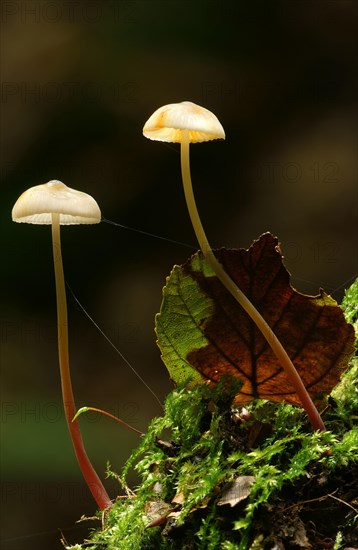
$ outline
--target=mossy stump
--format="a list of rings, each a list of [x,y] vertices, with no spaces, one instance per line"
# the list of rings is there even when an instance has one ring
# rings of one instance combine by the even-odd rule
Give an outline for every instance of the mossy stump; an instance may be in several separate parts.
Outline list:
[[[235,391],[232,385],[223,383],[214,388],[199,386],[193,389],[177,388],[167,397],[164,416],[153,420],[138,449],[132,454],[121,476],[116,476],[125,492],[104,515],[102,528],[93,532],[90,540],[94,547],[108,550],[171,549],[205,549],[242,550],[320,548],[344,549],[358,547],[357,509],[358,449],[358,428],[354,425],[358,417],[358,367],[352,367],[334,391],[324,414],[327,431],[313,433],[302,411],[296,407],[259,400],[239,409],[230,407]],[[134,492],[127,487],[125,478],[132,467],[141,475],[142,483]],[[75,545],[70,550],[90,548],[89,540],[85,546]]]

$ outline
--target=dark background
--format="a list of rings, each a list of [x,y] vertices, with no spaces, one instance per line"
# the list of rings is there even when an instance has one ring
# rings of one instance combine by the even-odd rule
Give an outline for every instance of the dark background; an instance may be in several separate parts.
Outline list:
[[[195,145],[191,147],[192,175],[199,211],[212,246],[247,246],[266,229],[278,235],[295,288],[314,295],[321,286],[339,301],[356,272],[356,141],[355,70],[357,7],[356,1],[150,1],[1,1],[2,44],[1,71],[1,414],[1,550],[61,549],[59,528],[69,543],[82,540],[88,525],[75,524],[82,514],[93,515],[96,506],[84,486],[74,458],[61,407],[57,352],[53,271],[49,227],[11,223],[11,208],[23,189],[55,179],[95,196],[106,219],[196,247],[181,188],[178,147],[152,142],[142,137],[142,127],[156,107],[189,99],[214,111],[226,130],[226,141]],[[154,316],[160,307],[162,286],[173,265],[184,261],[190,253],[190,248],[103,223],[97,226],[63,228],[62,239],[66,278],[77,298],[162,401],[172,386],[155,343]],[[162,408],[91,323],[69,293],[70,352],[77,405],[101,406],[142,430]],[[81,419],[87,450],[103,479],[107,460],[119,472],[139,437],[102,416],[88,415]],[[120,492],[116,480],[106,481],[112,499]]]

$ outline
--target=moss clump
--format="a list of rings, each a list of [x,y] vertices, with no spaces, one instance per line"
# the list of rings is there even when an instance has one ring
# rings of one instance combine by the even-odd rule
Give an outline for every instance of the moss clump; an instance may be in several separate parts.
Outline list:
[[[93,533],[90,540],[94,547],[109,550],[169,549],[174,550],[259,550],[288,548],[331,548],[338,550],[358,545],[357,487],[358,469],[358,366],[353,363],[329,398],[324,416],[327,432],[312,432],[303,411],[297,407],[260,400],[253,401],[244,408],[234,408],[232,404],[237,388],[226,380],[213,388],[204,384],[188,390],[185,386],[176,388],[166,399],[164,416],[153,420],[141,442],[128,461],[121,475],[116,476],[125,492],[105,515],[102,527]],[[134,467],[143,481],[133,493],[126,484],[127,472]],[[89,546],[89,541],[82,546],[76,545],[71,550],[83,550]],[[357,314],[345,302],[347,315]]]
[[[358,472],[358,428],[350,425],[344,408],[332,398],[324,418],[331,431],[312,433],[301,410],[292,406],[261,401],[252,402],[247,409],[231,409],[228,404],[235,395],[221,384],[214,389],[201,385],[193,389],[177,388],[167,397],[164,416],[153,421],[137,450],[132,454],[119,479],[128,494],[123,498],[119,498],[105,517],[104,528],[92,534],[91,541],[109,550],[166,549],[256,549],[273,548],[276,541],[294,548],[320,548],[318,540],[332,540],[332,546],[339,535],[342,541],[340,548],[353,543],[355,520],[352,492],[355,488],[354,477]],[[125,477],[132,466],[141,474],[142,482],[134,494],[126,486]],[[345,404],[354,415],[358,416],[358,395],[354,390],[346,393]],[[253,481],[246,495],[231,490],[244,476],[253,476]],[[352,369],[343,378],[341,385],[351,390],[357,378],[357,369]],[[327,509],[333,518],[326,518]]]
[[[344,312],[346,320],[354,326],[356,335],[358,332],[358,277],[351,286],[351,287],[346,290],[344,298],[341,306]]]

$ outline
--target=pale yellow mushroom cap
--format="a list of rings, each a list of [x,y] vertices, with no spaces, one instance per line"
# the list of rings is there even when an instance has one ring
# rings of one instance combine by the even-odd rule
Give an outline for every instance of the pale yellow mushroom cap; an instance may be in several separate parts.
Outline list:
[[[52,213],[56,213],[60,214],[60,224],[64,225],[85,224],[95,224],[101,222],[101,213],[97,202],[88,194],[70,188],[58,180],[52,180],[47,183],[32,187],[27,190],[19,197],[14,206],[12,212],[12,220],[19,223],[42,224],[52,224]]]
[[[143,135],[152,140],[168,142],[182,142],[182,130],[188,130],[189,143],[202,142],[218,139],[225,139],[225,133],[221,124],[215,115],[208,110],[191,102],[185,101],[186,102],[165,105],[156,110],[147,121],[143,129]]]

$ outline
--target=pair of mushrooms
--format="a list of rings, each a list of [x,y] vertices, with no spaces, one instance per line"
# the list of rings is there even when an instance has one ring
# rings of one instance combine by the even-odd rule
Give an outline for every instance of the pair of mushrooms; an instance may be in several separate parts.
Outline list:
[[[95,200],[89,195],[70,188],[59,181],[53,180],[46,184],[35,186],[24,192],[15,203],[12,213],[13,222],[51,225],[56,290],[59,360],[63,401],[67,423],[77,459],[84,477],[100,509],[108,508],[112,503],[104,487],[87,456],[82,439],[78,421],[73,419],[76,413],[69,364],[67,309],[60,236],[60,225],[94,224],[101,222],[101,212]],[[196,206],[190,174],[189,143],[202,142],[218,139],[225,139],[225,131],[216,116],[206,109],[190,102],[184,102],[176,104],[170,104],[156,110],[146,123],[143,129],[144,136],[153,140],[168,142],[179,142],[181,147],[181,169],[185,196],[192,224],[205,259],[221,282],[244,309],[265,337],[299,396],[314,428],[324,430],[324,425],[318,412],[307,392],[291,360],[271,329],[253,305],[228,275],[214,255],[204,231]]]

